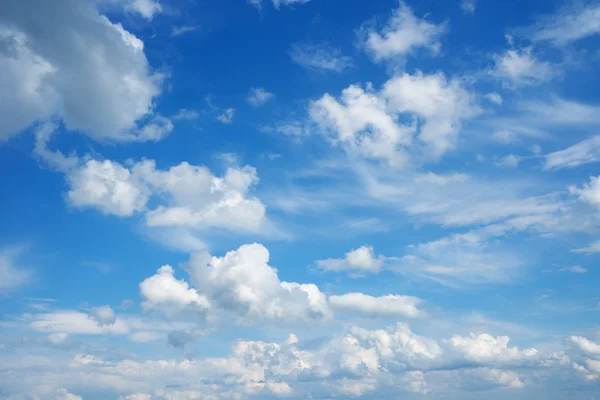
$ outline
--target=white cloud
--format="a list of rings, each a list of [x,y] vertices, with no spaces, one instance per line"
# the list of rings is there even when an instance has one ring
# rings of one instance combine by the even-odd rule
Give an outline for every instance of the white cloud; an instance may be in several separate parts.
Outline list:
[[[198,228],[218,227],[236,231],[258,231],[262,226],[265,219],[266,208],[260,200],[255,197],[248,197],[248,191],[259,181],[255,168],[250,166],[240,167],[228,167],[225,174],[222,178],[214,176],[208,168],[201,166],[195,166],[184,162],[165,171],[157,170],[153,161],[146,160],[135,165],[132,169],[133,174],[143,180],[158,194],[162,194],[166,199],[168,206],[160,205],[146,214],[146,222],[148,226],[174,227],[179,226]]]
[[[439,39],[446,30],[445,24],[436,25],[423,19],[417,18],[410,7],[405,3],[401,1],[398,9],[394,10],[392,16],[385,27],[379,32],[371,29],[366,32],[365,46],[376,60],[389,59],[398,56],[404,56],[410,53],[417,48],[424,48],[428,49],[434,53],[438,52],[441,46]]]
[[[146,185],[134,177],[130,170],[119,164],[108,160],[101,161],[90,160],[81,167],[70,172],[67,177],[70,187],[67,195],[70,203],[77,207],[94,207],[106,214],[112,214],[120,216],[130,216],[137,212],[144,210],[149,197],[149,191]]]
[[[473,97],[464,89],[458,81],[447,81],[443,74],[425,75],[418,71],[415,75],[404,74],[394,77],[385,83],[381,92],[375,92],[369,84],[366,91],[354,84],[343,90],[340,101],[327,94],[311,104],[310,116],[322,129],[331,134],[334,143],[340,143],[366,157],[384,161],[393,166],[404,166],[407,162],[407,151],[413,144],[413,136],[416,132],[420,141],[427,147],[432,157],[438,157],[454,147],[462,121],[475,116],[479,113],[479,109],[474,103]],[[419,118],[423,122],[417,126]]]
[[[579,253],[600,253],[600,240],[598,240],[585,247],[572,250],[572,252]]]
[[[517,168],[522,158],[517,155],[513,154],[509,154],[509,155],[503,157],[497,160],[495,163],[496,166],[508,168]]]
[[[172,116],[173,121],[174,120],[179,120],[190,121],[198,119],[200,115],[200,113],[193,109],[183,108],[178,111],[178,113]]]
[[[586,338],[579,336],[571,336],[570,341],[574,344],[577,349],[581,351],[587,355],[594,356],[600,356],[600,344],[594,342]]]
[[[53,4],[39,0],[9,1],[0,6],[0,13],[12,23],[0,26],[0,42],[7,44],[3,48],[10,51],[0,53],[0,86],[3,93],[11,93],[0,101],[0,141],[15,135],[38,120],[43,120],[55,115],[61,118],[68,129],[81,131],[98,140],[122,141],[145,140],[139,137],[136,122],[143,117],[151,114],[154,100],[161,92],[160,86],[163,76],[151,70],[143,51],[143,42],[127,31],[119,24],[112,23],[94,8],[96,2],[64,1]],[[149,17],[150,10],[146,6],[149,1],[138,0],[129,4]]]
[[[501,105],[503,103],[503,99],[501,95],[495,92],[489,92],[491,93],[487,93],[484,97],[491,102],[497,104],[497,105]]]
[[[244,245],[222,257],[211,257],[207,252],[195,253],[185,265],[185,269],[189,272],[191,281],[195,287],[223,309],[230,311],[240,316],[243,323],[265,319],[288,321],[293,320],[318,320],[330,318],[330,312],[326,296],[313,284],[304,284],[280,281],[276,269],[268,265],[269,253],[265,247],[257,243],[249,245]]]
[[[97,320],[84,313],[76,311],[65,310],[47,313],[28,315],[29,323],[29,327],[35,330],[43,332],[53,332],[75,334],[81,334],[94,335],[107,333],[114,334],[125,334],[129,332],[129,328],[124,320],[117,318],[113,324],[107,325],[102,325],[98,324]]]
[[[342,54],[341,50],[326,43],[301,43],[292,45],[289,54],[292,60],[296,63],[305,68],[318,71],[325,71],[342,72],[352,66],[351,58]]]
[[[572,266],[559,269],[559,271],[566,272],[576,273],[581,274],[586,273],[589,271],[587,269],[581,266],[577,265],[573,266]]]
[[[330,271],[356,273],[378,273],[385,262],[387,258],[382,255],[375,256],[374,253],[373,247],[365,245],[346,253],[345,258],[336,259],[318,260],[316,263],[318,267],[326,271]]]
[[[82,400],[84,399],[80,396],[70,393],[65,389],[60,388],[57,392],[56,395],[55,400]]]
[[[92,317],[100,326],[111,325],[115,324],[116,320],[116,316],[114,312],[110,307],[105,305],[100,307],[92,307],[90,313],[90,317]]]
[[[476,363],[486,365],[517,365],[532,364],[539,360],[539,351],[533,348],[520,349],[516,347],[509,347],[508,344],[510,340],[508,336],[502,336],[494,337],[486,333],[477,335],[473,334],[467,337],[459,336],[455,336],[447,341],[451,348],[456,351],[467,360]]]
[[[600,136],[593,136],[567,148],[546,155],[544,167],[546,169],[553,169],[570,168],[600,161]]]
[[[370,296],[360,293],[349,293],[339,296],[330,296],[329,301],[332,307],[337,310],[354,312],[369,316],[400,317],[407,317],[412,318],[424,315],[424,313],[416,307],[421,303],[420,299],[412,296],[388,295],[377,297]]]
[[[185,25],[181,26],[175,26],[172,28],[171,35],[172,37],[180,36],[184,34],[193,32],[197,30],[198,28],[197,26],[189,25]]]
[[[274,98],[274,94],[261,87],[251,88],[249,92],[247,100],[249,104],[253,107],[257,108],[262,106]]]
[[[414,75],[405,74],[391,79],[384,86],[383,91],[394,111],[400,113],[412,113],[424,120],[419,136],[420,140],[426,144],[435,155],[440,155],[455,146],[456,136],[460,130],[462,121],[474,117],[479,113],[479,109],[475,104],[472,95],[462,87],[459,81],[447,81],[444,75],[440,73],[432,75],[424,75],[419,72]]]
[[[577,187],[573,186],[569,188],[569,192],[577,196],[579,200],[589,204],[600,208],[600,176],[596,177],[591,176],[589,183],[584,184],[582,188]]]
[[[497,78],[503,81],[505,86],[511,88],[536,85],[549,80],[556,75],[556,71],[549,63],[538,61],[532,53],[531,47],[518,50],[510,49],[500,55],[494,55],[495,66],[491,73]]]
[[[475,12],[476,8],[476,0],[461,0],[461,8],[466,12],[472,14]]]
[[[532,39],[535,41],[550,41],[559,46],[563,46],[580,39],[600,33],[600,5],[593,1],[591,2],[576,2],[573,4],[567,4],[560,10],[556,14],[543,17],[533,29]]]
[[[31,281],[32,277],[32,271],[16,264],[17,257],[22,253],[23,249],[19,247],[8,247],[6,248],[0,249],[0,293],[6,293],[21,287]]]
[[[225,124],[231,124],[233,121],[235,111],[236,110],[232,108],[228,108],[222,113],[217,116],[217,120]]]
[[[157,310],[169,314],[179,313],[187,311],[205,313],[211,306],[210,302],[205,296],[201,295],[194,289],[189,287],[188,283],[182,280],[177,280],[174,276],[174,269],[166,264],[157,270],[157,274],[144,280],[140,285],[140,292],[144,300],[141,306],[146,310]]]
[[[497,244],[493,244],[473,233],[452,235],[433,242],[423,243],[409,248],[409,254],[403,257],[396,267],[398,272],[409,275],[413,274],[430,279],[448,286],[458,286],[467,284],[506,283],[513,279],[523,262],[519,257]]]
[[[99,209],[102,213],[123,216],[129,216],[145,211],[146,222],[149,227],[178,227],[199,228],[216,227],[239,231],[257,231],[262,227],[265,216],[266,209],[260,200],[254,197],[248,197],[248,192],[258,181],[256,170],[250,166],[240,167],[230,166],[223,177],[215,177],[207,167],[191,165],[185,162],[165,170],[157,170],[154,160],[144,160],[127,167],[109,160],[100,161],[90,160],[78,167],[72,167],[70,162],[60,162],[70,168],[66,172],[70,187],[67,197],[72,205],[79,207],[91,207]],[[156,208],[147,211],[147,204],[151,197],[162,199]]]

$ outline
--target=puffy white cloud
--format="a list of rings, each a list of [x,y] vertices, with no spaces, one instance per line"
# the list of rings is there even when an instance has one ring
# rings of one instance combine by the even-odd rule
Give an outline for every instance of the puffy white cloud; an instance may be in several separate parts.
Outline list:
[[[120,216],[130,216],[144,209],[149,197],[149,189],[133,175],[130,170],[119,164],[108,160],[101,161],[89,160],[82,167],[72,170],[67,177],[71,188],[67,195],[70,203],[78,207],[94,207],[106,214],[112,214]]]
[[[16,260],[23,249],[16,247],[9,247],[7,248],[0,249],[0,293],[5,293],[16,289],[28,283],[32,277],[32,271],[24,268],[16,264]]]
[[[305,68],[317,71],[325,71],[342,72],[352,66],[351,58],[342,54],[341,50],[326,43],[299,43],[292,46],[289,52],[292,61]]]
[[[269,92],[263,87],[254,87],[249,90],[249,92],[247,100],[249,104],[253,107],[257,108],[262,106],[274,98],[275,95],[273,93]]]
[[[326,296],[313,284],[303,284],[280,281],[276,269],[268,265],[269,253],[265,247],[257,243],[249,245],[244,245],[222,257],[214,257],[205,252],[195,253],[185,265],[185,269],[190,273],[191,283],[222,309],[238,314],[243,322],[265,319],[288,321],[293,320],[317,320],[329,318],[331,313],[328,306]]]
[[[174,276],[174,269],[166,264],[157,270],[157,274],[144,280],[140,285],[140,290],[141,294],[144,299],[142,307],[147,310],[155,309],[169,314],[186,311],[192,311],[204,313],[211,307],[210,302],[205,296],[201,295],[194,289],[189,287],[188,283],[182,280],[177,280]]]
[[[594,342],[586,338],[579,336],[570,336],[570,340],[577,349],[588,355],[595,356],[600,356],[600,344]]]
[[[72,205],[79,207],[93,207],[106,214],[129,216],[145,211],[146,224],[151,227],[185,227],[197,229],[212,227],[222,228],[238,231],[258,231],[264,224],[266,208],[258,198],[248,196],[248,192],[258,181],[256,170],[250,166],[241,167],[230,166],[223,177],[217,177],[205,166],[195,166],[185,162],[165,170],[158,170],[153,160],[144,160],[127,167],[116,162],[108,160],[100,161],[91,159],[80,165],[76,157],[65,157],[61,154],[48,151],[43,143],[38,154],[61,171],[64,167],[70,187],[67,197]],[[160,199],[156,208],[148,210],[147,205],[151,197]]]
[[[259,199],[247,196],[250,188],[258,182],[258,178],[255,168],[247,166],[241,168],[235,167],[229,167],[222,178],[214,176],[207,167],[191,165],[185,162],[173,167],[166,171],[157,170],[153,161],[144,161],[135,165],[132,169],[133,174],[140,177],[155,193],[163,195],[171,206],[159,206],[146,214],[146,221],[149,226],[185,226],[193,228],[221,227],[232,230],[255,231],[260,229],[265,218],[266,208]]]
[[[533,29],[532,39],[536,41],[550,41],[557,45],[562,46],[577,40],[600,33],[600,6],[595,2],[583,2],[566,5],[555,14],[543,17]]]
[[[434,53],[438,52],[441,46],[439,38],[446,30],[445,24],[436,25],[423,19],[417,18],[410,7],[405,2],[401,1],[398,9],[394,10],[393,14],[381,32],[371,29],[366,32],[365,48],[374,55],[375,60],[389,59],[398,56],[403,56],[418,48],[425,48],[430,50]]]
[[[421,128],[419,138],[432,149],[435,155],[440,155],[455,146],[456,136],[460,129],[462,121],[476,116],[479,112],[479,108],[475,105],[473,96],[461,86],[459,80],[448,81],[443,74],[425,75],[419,72],[413,75],[405,74],[393,78],[384,85],[383,92],[394,112],[399,113],[411,113],[423,119],[424,123]]]
[[[163,76],[152,71],[144,54],[142,41],[126,30],[119,24],[112,23],[95,8],[97,2],[85,2],[74,0],[66,0],[50,3],[39,0],[8,0],[0,4],[0,13],[3,17],[0,23],[0,84],[1,92],[10,94],[0,99],[0,141],[15,135],[36,121],[55,116],[60,117],[68,129],[81,131],[98,140],[125,141],[157,139],[139,136],[137,122],[143,117],[151,114],[154,100],[161,92],[160,86]],[[148,0],[132,0],[127,5],[148,17],[153,11],[147,5],[158,4]]]
[[[65,389],[60,388],[57,392],[56,395],[55,400],[82,400],[84,399],[80,396],[70,393]]]
[[[369,86],[366,91],[357,86],[353,85],[343,90],[340,103],[332,95],[326,94],[319,100],[311,104],[310,113],[311,118],[324,130],[331,133],[333,143],[340,143],[366,157],[383,160],[394,166],[403,166],[406,162],[406,155],[403,148],[411,143],[413,130],[412,126],[403,126],[396,123],[394,116],[388,112],[385,99],[380,98]]]
[[[553,169],[570,168],[600,161],[600,136],[593,136],[567,148],[545,155],[545,160],[544,169]]]
[[[509,347],[508,344],[510,340],[508,336],[502,336],[494,337],[485,333],[477,335],[472,334],[469,337],[455,336],[448,340],[448,344],[468,361],[486,365],[522,365],[535,362],[539,360],[539,351],[533,348],[521,349],[514,347]]]
[[[92,317],[100,326],[111,325],[115,324],[116,320],[116,316],[113,310],[109,306],[105,305],[100,307],[92,307],[90,313],[90,317]]]
[[[600,208],[600,176],[596,177],[592,176],[589,183],[585,183],[582,188],[577,187],[573,186],[569,188],[570,192],[578,197],[580,201],[582,201],[589,204]]]
[[[422,301],[418,298],[410,296],[394,295],[386,295],[378,297],[369,296],[362,293],[349,293],[339,296],[330,296],[329,301],[332,307],[337,310],[354,312],[371,316],[378,316],[391,317],[391,316],[412,318],[424,315],[417,307]]]
[[[447,81],[443,74],[425,75],[418,71],[415,75],[404,74],[394,77],[385,83],[380,92],[375,92],[369,84],[365,90],[355,85],[349,87],[343,90],[340,101],[327,94],[311,104],[310,117],[324,130],[330,133],[334,143],[340,143],[363,156],[384,161],[393,166],[403,166],[407,161],[407,151],[413,144],[413,136],[417,133],[421,142],[426,145],[432,156],[438,157],[455,146],[456,136],[460,130],[462,121],[475,116],[479,113],[479,108],[475,105],[473,97],[461,85],[458,81]],[[407,120],[406,115],[413,116],[406,122],[401,122]],[[418,119],[422,120],[422,124],[417,124]]]
[[[556,75],[556,71],[549,63],[538,61],[532,53],[532,48],[525,48],[520,50],[510,49],[502,54],[494,56],[495,63],[495,67],[492,72],[492,75],[502,80],[505,85],[512,88],[523,86],[532,86],[549,80]]]
[[[355,273],[378,273],[381,268],[388,258],[382,255],[375,256],[374,251],[372,246],[365,245],[347,252],[344,258],[336,259],[318,260],[316,263],[318,267],[326,271],[331,271]]]

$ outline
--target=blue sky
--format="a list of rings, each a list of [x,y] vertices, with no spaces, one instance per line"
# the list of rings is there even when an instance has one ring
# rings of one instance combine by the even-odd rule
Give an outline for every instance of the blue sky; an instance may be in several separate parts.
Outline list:
[[[0,3],[0,322],[0,399],[62,400],[297,399],[425,399],[593,399],[600,395],[599,257],[600,197],[600,80],[600,3],[593,1],[380,0],[375,2],[331,0],[10,0]]]

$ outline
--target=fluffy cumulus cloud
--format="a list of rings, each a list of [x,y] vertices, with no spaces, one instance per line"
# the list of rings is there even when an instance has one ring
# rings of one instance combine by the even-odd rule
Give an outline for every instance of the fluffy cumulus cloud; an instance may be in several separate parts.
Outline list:
[[[345,254],[344,258],[335,259],[319,260],[316,262],[317,266],[325,271],[331,271],[355,273],[378,273],[381,268],[387,260],[386,256],[380,255],[375,256],[373,247],[365,245],[352,250]]]
[[[142,307],[147,310],[157,309],[163,312],[170,313],[186,311],[194,311],[205,312],[210,306],[210,302],[206,297],[201,295],[194,289],[189,287],[188,283],[182,280],[177,280],[174,276],[174,269],[170,266],[166,265],[159,268],[156,274],[144,280],[140,285],[140,293],[144,299]]]
[[[296,398],[320,398],[344,396],[375,398],[382,397],[391,390],[408,395],[412,392],[442,395],[455,395],[459,391],[477,391],[495,388],[517,390],[527,386],[528,378],[537,375],[537,381],[548,378],[535,367],[536,362],[543,361],[548,366],[561,358],[562,372],[571,367],[565,355],[544,355],[534,348],[522,349],[508,346],[508,337],[494,337],[484,334],[438,340],[417,334],[406,324],[399,324],[383,329],[372,330],[353,326],[318,343],[305,345],[293,334],[278,342],[243,340],[235,341],[226,357],[185,360],[136,360],[128,358],[110,359],[88,353],[77,353],[65,359],[60,368],[55,364],[31,359],[19,364],[30,372],[22,381],[0,379],[6,390],[45,397],[49,392],[53,396],[64,387],[70,387],[72,391],[103,390],[114,398],[128,399],[229,398],[239,399],[283,397]],[[593,358],[581,361],[581,368],[593,370],[596,366]],[[30,385],[43,380],[47,383],[42,386]]]
[[[322,129],[329,133],[334,143],[339,143],[367,158],[378,159],[392,166],[402,166],[406,164],[408,156],[406,151],[417,146],[414,142],[415,136],[426,149],[429,156],[438,157],[454,147],[463,121],[475,116],[480,112],[470,93],[462,87],[458,81],[448,81],[442,73],[428,75],[418,72],[412,75],[405,73],[388,80],[379,92],[375,91],[371,85],[367,85],[366,90],[354,84],[344,90],[339,101],[327,93],[320,99],[312,103],[310,113],[312,120]]]
[[[99,161],[93,159],[83,162],[75,157],[61,158],[57,164],[56,157],[63,154],[50,152],[43,148],[37,153],[60,170],[64,166],[70,188],[67,194],[70,204],[80,208],[95,208],[106,214],[121,216],[130,216],[140,213],[145,213],[146,225],[153,227],[184,227],[196,229],[204,229],[209,227],[230,229],[236,231],[256,231],[261,228],[265,219],[266,207],[258,198],[249,196],[249,191],[258,181],[256,169],[250,166],[240,167],[230,166],[222,177],[216,177],[206,166],[197,166],[184,162],[165,170],[157,169],[154,160],[145,160],[126,166],[110,160]],[[159,199],[158,206],[150,209],[147,204],[151,198]]]
[[[0,102],[0,140],[4,140],[19,133],[36,121],[55,116],[61,117],[68,129],[83,132],[98,140],[113,141],[156,140],[156,135],[148,137],[138,125],[138,121],[152,113],[154,100],[160,93],[163,76],[151,69],[145,55],[143,42],[120,25],[110,21],[96,9],[97,2],[66,0],[50,3],[38,0],[14,1],[3,1],[0,8],[0,87],[5,95]],[[156,10],[154,2],[146,0],[127,1],[126,6],[149,18]]]
[[[119,216],[130,216],[144,209],[149,197],[148,187],[134,177],[129,169],[117,163],[107,160],[102,161],[90,160],[81,167],[73,170],[68,176],[70,187],[67,196],[71,204],[77,207],[93,207],[106,214],[111,214]]]
[[[261,244],[250,244],[229,252],[224,257],[215,257],[205,253],[195,253],[185,265],[185,269],[189,272],[191,281],[196,288],[204,293],[221,308],[234,314],[247,321],[261,319],[284,321],[295,320],[323,320],[331,317],[326,297],[316,285],[281,281],[275,268],[269,265],[269,251]]]
[[[446,32],[446,27],[443,23],[438,25],[415,16],[412,10],[405,2],[401,1],[398,9],[394,10],[392,15],[384,28],[379,32],[375,29],[369,28],[366,32],[365,47],[373,56],[376,60],[389,59],[400,56],[404,56],[419,48],[427,49],[436,54],[440,50],[441,44],[439,40],[441,35]]]

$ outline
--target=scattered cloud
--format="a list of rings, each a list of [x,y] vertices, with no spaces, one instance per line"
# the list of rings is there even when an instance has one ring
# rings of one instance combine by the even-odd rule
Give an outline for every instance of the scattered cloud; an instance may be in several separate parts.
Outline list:
[[[521,49],[510,49],[502,54],[494,56],[495,66],[491,73],[495,77],[501,80],[506,87],[513,88],[536,85],[552,79],[557,73],[556,69],[550,63],[538,61],[532,53],[532,47]]]
[[[247,99],[248,103],[253,107],[257,108],[262,106],[274,98],[274,94],[261,87],[256,88],[251,88]]]
[[[393,11],[392,16],[380,32],[372,28],[366,28],[364,45],[368,52],[371,53],[376,61],[405,56],[417,49],[422,48],[430,50],[434,54],[439,52],[441,47],[440,36],[446,32],[446,24],[444,23],[437,25],[415,16],[412,10],[405,2],[401,1],[399,8]]]
[[[476,0],[461,0],[461,7],[463,11],[467,13],[472,14],[475,12],[477,3]]]
[[[582,267],[583,266],[576,265],[574,266],[572,266],[559,269],[559,271],[565,272],[569,272],[573,273],[582,274],[586,273],[589,271],[587,269]]]
[[[318,260],[316,263],[319,268],[325,271],[336,272],[347,272],[351,274],[370,273],[378,273],[386,261],[386,257],[382,255],[375,256],[373,248],[374,247],[365,245],[353,250],[349,251],[343,258],[337,259]]]
[[[223,113],[217,116],[217,120],[225,124],[231,124],[233,121],[234,116],[235,112],[235,109],[231,108],[227,108]]]
[[[562,150],[550,153],[545,156],[545,163],[544,168],[548,170],[552,169],[571,168],[600,161],[600,136],[593,136]]]
[[[567,4],[552,15],[547,15],[540,18],[537,23],[531,29],[531,36],[534,41],[548,41],[553,43],[558,46],[563,46],[586,37],[600,34],[600,24],[598,16],[600,15],[600,6],[594,1],[588,2],[575,2],[572,4]]]
[[[323,71],[342,72],[347,69],[352,67],[352,63],[351,58],[342,54],[341,50],[326,43],[301,43],[292,45],[289,54],[293,62],[305,68],[316,71]]]
[[[179,36],[196,31],[197,29],[198,31],[198,26],[192,25],[184,25],[180,26],[175,26],[173,27],[171,32],[171,36],[175,37]]]
[[[19,257],[24,251],[23,247],[6,247],[0,250],[0,293],[6,293],[17,289],[25,285],[30,282],[33,276],[33,271],[18,264]]]

